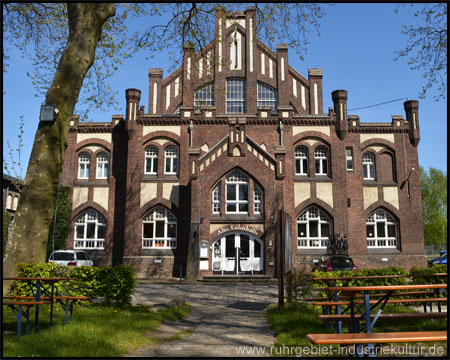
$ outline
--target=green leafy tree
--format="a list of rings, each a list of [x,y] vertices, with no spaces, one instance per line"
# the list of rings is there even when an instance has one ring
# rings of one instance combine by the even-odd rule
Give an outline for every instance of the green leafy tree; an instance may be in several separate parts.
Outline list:
[[[5,276],[14,276],[16,263],[45,262],[50,225],[53,218],[59,180],[67,144],[67,132],[76,104],[108,107],[114,103],[109,86],[105,80],[114,72],[124,59],[140,49],[150,52],[178,48],[180,44],[188,41],[194,43],[198,49],[212,38],[210,19],[214,19],[216,4],[202,3],[131,4],[101,3],[3,3],[4,48],[3,52],[4,72],[8,67],[8,49],[14,46],[34,61],[34,71],[30,76],[37,90],[37,95],[45,93],[45,103],[53,105],[58,109],[58,114],[52,124],[40,123],[37,130],[16,215],[12,239],[8,242],[3,267]],[[310,27],[318,29],[318,21],[324,14],[322,7],[314,4],[270,4],[255,8],[263,27],[259,29],[259,34],[273,34],[273,40],[287,35],[290,45],[300,53],[304,47]],[[130,37],[126,26],[132,16],[157,16],[164,14],[169,15],[162,19],[163,25],[153,25],[141,33],[137,32]],[[298,35],[289,26],[296,23]]]
[[[425,241],[426,245],[436,245],[440,246],[443,238],[447,240],[447,174],[441,170],[431,167],[430,167],[428,173],[420,166],[421,180],[421,188],[423,208],[423,214]]]
[[[402,33],[407,36],[407,43],[405,48],[397,52],[397,57],[393,60],[397,60],[404,57],[408,59],[408,63],[411,69],[421,71],[426,82],[419,94],[419,98],[425,98],[427,91],[434,86],[437,87],[437,95],[433,96],[436,101],[446,98],[447,80],[447,2],[443,3],[431,3],[409,4],[417,9],[414,14],[415,21],[415,25],[402,25]],[[397,7],[396,12],[400,9]]]

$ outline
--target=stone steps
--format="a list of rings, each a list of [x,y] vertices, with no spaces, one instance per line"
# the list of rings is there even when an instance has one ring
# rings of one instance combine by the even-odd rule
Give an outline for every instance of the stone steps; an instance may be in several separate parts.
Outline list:
[[[277,284],[277,280],[267,275],[207,275],[197,281],[204,283],[241,283],[262,284]]]

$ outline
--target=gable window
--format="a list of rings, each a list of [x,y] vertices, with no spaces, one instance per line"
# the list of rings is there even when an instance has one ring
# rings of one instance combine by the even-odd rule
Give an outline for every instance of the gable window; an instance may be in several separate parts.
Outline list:
[[[81,153],[79,156],[79,165],[78,178],[81,179],[89,179],[90,175],[90,155],[87,153]]]
[[[326,147],[322,146],[318,146],[315,150],[314,154],[315,156],[315,174],[318,175],[327,175],[328,173],[328,151]]]
[[[195,109],[200,110],[201,107],[206,106],[213,106],[214,104],[214,84],[209,84],[195,91],[194,103]]]
[[[306,147],[302,146],[298,146],[295,150],[295,174],[298,175],[308,175],[308,151]]]
[[[249,180],[247,176],[237,170],[230,175],[226,179],[226,213],[247,214],[249,209],[248,202],[249,202],[248,197]]]
[[[260,188],[257,184],[254,184],[253,199],[253,210],[254,214],[261,214],[262,212],[262,192]]]
[[[260,83],[258,83],[257,92],[257,106],[260,107],[264,106],[268,106],[272,109],[270,110],[276,111],[277,109],[277,93],[275,89],[270,86],[266,84]]]
[[[221,206],[221,182],[219,182],[219,183],[214,189],[212,194],[213,208],[213,214],[220,214]]]
[[[348,171],[352,171],[354,170],[353,163],[353,155],[352,148],[346,148],[346,170]]]
[[[297,230],[298,248],[326,248],[329,238],[331,226],[330,218],[321,210],[314,206],[311,206],[301,214],[297,219]]]
[[[245,79],[227,79],[226,84],[226,112],[231,114],[236,113],[246,113],[245,83]]]
[[[155,146],[151,146],[145,149],[145,174],[150,174],[155,175],[157,174],[158,166],[158,150]]]
[[[104,217],[96,211],[92,209],[90,209],[81,216],[75,221],[75,234],[74,249],[104,249],[105,243],[106,225],[106,221]]]
[[[380,208],[379,210],[377,210],[368,217],[366,221],[367,248],[397,248],[398,244],[397,235],[397,225],[395,220],[390,214]]]
[[[147,215],[143,220],[142,225],[142,248],[161,248],[159,247],[175,249],[177,245],[177,219],[171,212],[162,206],[158,206],[149,213]]]
[[[165,174],[168,175],[177,175],[178,167],[178,152],[177,148],[173,146],[170,146],[165,149]]]
[[[96,178],[99,179],[108,179],[109,169],[109,157],[107,153],[101,152],[103,153],[98,154],[97,159],[97,169]]]
[[[374,155],[370,153],[365,153],[363,156],[363,167],[364,179],[367,180],[375,180],[375,172]]]

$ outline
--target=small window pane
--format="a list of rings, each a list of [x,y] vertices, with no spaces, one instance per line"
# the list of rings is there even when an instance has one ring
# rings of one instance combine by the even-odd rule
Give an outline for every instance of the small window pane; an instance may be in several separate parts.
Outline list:
[[[248,189],[247,185],[240,185],[239,188],[239,200],[247,200],[248,198]]]
[[[95,224],[93,223],[88,223],[87,226],[87,231],[86,238],[91,239],[95,238]]]
[[[168,237],[171,238],[175,238],[176,236],[176,224],[168,224]]]
[[[396,237],[395,225],[391,224],[389,224],[387,225],[388,229],[388,237]]]
[[[369,223],[366,227],[366,229],[367,237],[371,238],[375,237],[374,229],[374,225],[369,225]]]
[[[144,231],[143,237],[146,238],[153,238],[153,230],[154,228],[153,223],[145,223],[143,224],[144,228],[143,233]]]
[[[258,241],[254,240],[254,258],[260,258],[261,256],[261,245]]]
[[[310,221],[309,223],[310,237],[318,237],[318,222],[316,221]]]
[[[76,225],[76,238],[79,239],[83,239],[84,237],[84,225]]]
[[[298,237],[305,238],[307,237],[306,228],[306,224],[302,223],[298,223]]]
[[[250,255],[250,246],[249,237],[245,235],[241,235],[240,238],[240,256],[243,257],[249,257]]]
[[[106,227],[104,226],[98,226],[98,230],[96,231],[98,231],[97,236],[98,239],[105,239],[105,233]]]
[[[227,204],[227,212],[236,212],[236,204]]]
[[[228,235],[230,236],[226,236],[226,247],[225,256],[228,257],[235,257],[236,252],[235,249],[235,236],[233,235]]]
[[[329,225],[328,223],[324,223],[322,224],[321,225],[321,237],[328,237],[329,235]]]
[[[377,237],[385,237],[385,223],[383,222],[378,222],[377,225]]]
[[[244,203],[240,203],[239,206],[239,212],[248,212],[248,204],[246,203],[242,204]]]
[[[155,237],[159,238],[163,238],[164,236],[164,229],[165,221],[156,221],[156,232]]]
[[[236,185],[227,185],[227,200],[236,200]]]

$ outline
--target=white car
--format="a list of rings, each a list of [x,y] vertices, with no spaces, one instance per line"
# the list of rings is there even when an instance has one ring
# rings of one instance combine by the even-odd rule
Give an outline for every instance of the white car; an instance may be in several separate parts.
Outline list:
[[[52,253],[49,258],[49,263],[53,263],[58,265],[67,266],[93,266],[93,262],[90,258],[86,252],[78,250],[57,250]]]

